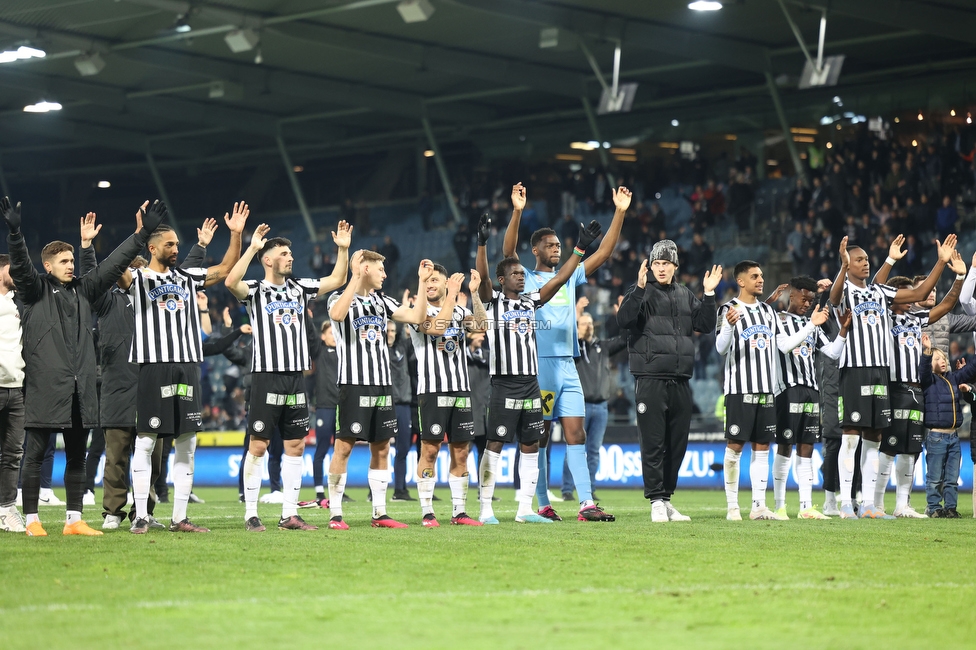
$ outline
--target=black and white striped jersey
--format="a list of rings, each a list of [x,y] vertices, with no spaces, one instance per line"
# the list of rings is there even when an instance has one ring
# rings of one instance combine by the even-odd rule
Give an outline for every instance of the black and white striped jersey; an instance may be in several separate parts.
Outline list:
[[[389,351],[386,337],[387,323],[400,305],[396,300],[382,293],[372,292],[365,296],[356,294],[343,321],[332,320],[337,345],[338,361],[338,385],[392,386]],[[329,310],[342,294],[338,291],[328,299]]]
[[[184,269],[175,266],[162,273],[156,272],[146,267],[131,270],[132,280],[128,292],[132,299],[134,314],[134,329],[129,359],[133,363],[198,363],[203,361],[200,315],[196,302],[196,292],[204,289],[207,272],[205,268]]]
[[[847,279],[840,309],[834,308],[835,316],[839,318],[841,310],[851,310],[852,320],[846,343],[840,358],[840,368],[869,367],[879,367],[888,368],[890,364],[890,328],[889,309],[897,290],[889,286],[881,284],[870,284],[863,288],[858,287]]]
[[[742,303],[737,297],[720,307],[718,317],[718,328],[721,329],[727,322],[725,318],[729,308],[734,306],[740,315],[739,319],[732,328],[732,339],[731,346],[726,354],[724,389],[726,394],[771,394],[775,392],[777,343],[776,336],[778,329],[779,318],[774,308],[760,301],[753,304]]]
[[[411,325],[410,332],[417,360],[418,383],[417,388],[418,394],[470,391],[469,378],[465,353],[466,343],[463,319],[472,313],[465,308],[456,305],[451,316],[451,322],[442,335],[432,336],[421,333],[419,325]],[[428,316],[434,317],[442,310],[438,307],[428,305]]]
[[[542,304],[538,292],[526,293],[515,299],[506,298],[505,294],[495,291],[491,300],[485,304],[488,321],[488,330],[486,335],[489,343],[490,363],[489,369],[492,376],[536,376],[538,372],[538,361],[535,329],[537,325],[535,319],[535,309]]]
[[[928,311],[901,314],[890,313],[891,331],[890,343],[891,347],[891,381],[895,382],[920,383],[919,367],[921,360],[922,348],[921,343],[922,329],[929,325]]]
[[[298,279],[286,278],[284,285],[274,285],[264,280],[253,280],[245,282],[248,287],[248,294],[241,302],[246,305],[253,334],[251,372],[289,372],[306,371],[311,367],[305,327],[305,313],[307,302],[317,297],[320,281],[316,279]]]
[[[777,350],[779,357],[779,365],[782,381],[785,387],[804,386],[819,390],[817,379],[815,358],[816,350],[831,343],[819,327],[813,330],[797,347],[787,353]],[[778,316],[781,333],[787,336],[794,336],[810,324],[810,318],[786,312],[780,312]]]

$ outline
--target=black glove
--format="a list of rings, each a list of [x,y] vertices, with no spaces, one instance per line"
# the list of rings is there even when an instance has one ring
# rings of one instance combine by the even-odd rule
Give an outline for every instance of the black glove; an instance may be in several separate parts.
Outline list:
[[[592,220],[589,225],[584,227],[583,223],[580,223],[578,239],[577,240],[576,247],[585,251],[588,246],[602,234],[602,228],[596,220]]]
[[[9,229],[10,234],[19,234],[22,220],[21,213],[21,204],[19,201],[14,208],[11,206],[9,198],[5,196],[0,202],[0,209]]]
[[[481,216],[478,224],[477,241],[479,246],[484,246],[487,244],[489,237],[491,221],[489,217],[489,213],[486,212]]]
[[[149,207],[148,211],[144,211],[142,216],[143,228],[146,232],[151,233],[162,224],[167,215],[167,210],[164,202],[157,200]]]

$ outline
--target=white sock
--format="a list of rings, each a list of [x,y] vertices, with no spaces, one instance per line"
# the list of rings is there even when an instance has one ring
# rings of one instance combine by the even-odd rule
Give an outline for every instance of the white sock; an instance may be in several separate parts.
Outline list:
[[[836,493],[825,489],[824,496],[825,494],[824,507],[825,510],[832,509],[836,509],[837,505],[836,500]],[[812,473],[811,478],[812,480]]]
[[[775,509],[785,507],[786,492],[788,475],[789,475],[791,456],[786,456],[776,453],[773,460],[773,473],[774,495]]]
[[[368,469],[368,483],[370,487],[372,496],[373,518],[378,518],[386,515],[386,494],[389,481],[389,471],[378,469]]]
[[[459,476],[449,475],[449,483],[452,499],[452,516],[455,517],[466,512],[466,500],[469,478],[466,472],[464,476]]]
[[[766,492],[768,483],[769,471],[769,450],[759,451],[754,450],[752,454],[752,460],[750,466],[750,479],[752,487],[753,509],[762,508],[766,506]]]
[[[909,454],[899,454],[895,460],[896,504],[896,510],[899,508],[908,507],[910,494],[912,489],[914,478],[915,459],[913,455]]]
[[[418,497],[423,515],[434,514],[433,503],[433,496],[436,483],[436,478],[432,477],[418,477],[417,481]]]
[[[135,448],[131,463],[132,473],[132,486],[137,519],[148,519],[148,501],[151,484],[152,460],[152,455],[156,440],[156,436],[145,436],[140,434],[136,436]]]
[[[838,468],[840,483],[840,497],[842,506],[851,504],[852,500],[851,496],[852,492],[856,452],[858,441],[858,435],[842,435],[842,443],[838,455]]]
[[[492,501],[497,475],[497,469],[500,458],[500,453],[491,451],[486,449],[480,463],[479,471],[480,501],[480,518],[484,520],[494,517]]]
[[[346,472],[339,474],[334,474],[330,473],[328,476],[328,488],[330,507],[330,517],[342,517],[343,513],[342,508],[342,502],[347,476]]]
[[[879,452],[878,471],[874,496],[874,502],[877,507],[884,509],[884,495],[889,482],[893,464],[897,458],[884,453]]]
[[[82,513],[79,511],[75,511],[68,510],[66,513],[66,524],[72,524],[77,522],[82,519]]]
[[[173,502],[173,513],[172,518],[174,522],[180,522],[187,518],[187,506],[192,488],[194,465],[194,455],[196,444],[196,433],[182,434],[175,439],[173,446],[175,454],[173,469],[174,497]]]
[[[724,476],[727,504],[729,508],[738,508],[739,466],[741,452],[737,452],[726,446],[724,458]]]
[[[519,496],[517,516],[523,516],[535,513],[532,508],[532,501],[535,495],[539,477],[538,457],[540,456],[538,452],[529,454],[523,452],[520,457],[518,469],[521,486]]]
[[[862,508],[870,508],[874,506],[874,501],[875,491],[878,474],[878,462],[880,442],[866,440],[862,440],[862,452],[861,467],[862,479],[861,490]]]
[[[284,455],[281,459],[281,476],[283,496],[282,519],[286,519],[297,514],[297,504],[301,488],[303,468],[303,457]]]
[[[39,516],[37,513],[32,514],[28,514],[25,516],[26,524],[30,524],[36,522],[40,523]]]
[[[244,517],[246,521],[252,517],[258,516],[258,500],[262,477],[262,458],[254,455],[249,452],[245,456],[244,460],[243,477],[245,508],[245,513]]]
[[[801,512],[812,507],[812,494],[814,479],[812,465],[812,458],[797,457],[797,476],[800,507]]]

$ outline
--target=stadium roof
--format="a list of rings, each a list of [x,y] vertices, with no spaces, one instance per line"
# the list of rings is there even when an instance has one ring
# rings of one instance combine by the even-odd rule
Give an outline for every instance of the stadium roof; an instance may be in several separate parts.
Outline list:
[[[46,51],[45,57],[0,64],[0,150],[7,175],[59,174],[146,166],[147,150],[161,166],[199,169],[244,166],[280,155],[280,145],[296,156],[325,157],[426,142],[425,117],[439,143],[469,141],[490,156],[565,149],[570,141],[594,139],[584,104],[597,105],[602,88],[588,56],[609,80],[617,42],[621,48],[620,81],[639,83],[631,113],[596,118],[603,139],[679,140],[722,131],[733,133],[780,127],[769,90],[776,86],[791,125],[811,125],[836,108],[833,97],[842,97],[844,110],[866,115],[949,109],[971,103],[976,81],[976,7],[970,0],[784,0],[726,0],[721,12],[692,12],[686,0],[421,0],[435,10],[425,21],[405,23],[398,0],[235,0],[186,2],[179,0],[7,0],[0,5],[0,51],[26,46]],[[822,8],[828,6],[825,53],[847,55],[837,87],[796,89],[805,58],[784,12],[785,8],[815,58]],[[60,102],[62,110],[45,114],[23,113],[23,107],[41,101]],[[232,31],[240,53],[232,52],[227,40]],[[549,42],[540,47],[543,28]]]

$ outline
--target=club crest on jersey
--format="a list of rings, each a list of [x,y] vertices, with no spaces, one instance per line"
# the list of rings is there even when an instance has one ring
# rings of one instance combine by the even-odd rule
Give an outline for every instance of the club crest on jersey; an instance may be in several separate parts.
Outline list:
[[[461,348],[460,341],[462,334],[460,329],[455,327],[448,327],[442,336],[438,338],[437,346],[437,350],[452,354],[459,352]]]
[[[353,328],[359,331],[359,335],[360,339],[374,342],[381,339],[382,332],[383,334],[386,328],[385,319],[378,316],[363,316],[353,320]]]
[[[805,340],[804,342],[792,351],[794,355],[799,357],[808,358],[811,354],[811,347],[808,341]]]
[[[184,288],[178,285],[171,283],[167,283],[150,290],[147,295],[152,301],[156,302],[159,308],[171,312],[179,311],[185,309],[185,304],[189,299],[189,292]]]

